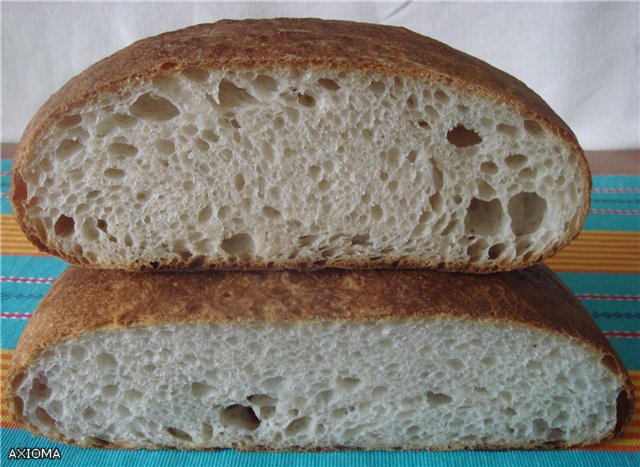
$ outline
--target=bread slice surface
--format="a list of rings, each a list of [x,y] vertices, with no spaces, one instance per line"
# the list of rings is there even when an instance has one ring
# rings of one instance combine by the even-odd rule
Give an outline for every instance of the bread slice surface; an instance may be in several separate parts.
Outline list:
[[[445,274],[426,271],[380,271],[256,272],[150,273],[132,274],[70,267],[56,283],[27,326],[9,370],[13,388],[13,417],[32,432],[64,442],[94,447],[207,449],[229,447],[248,449],[394,449],[549,448],[591,444],[620,433],[628,421],[633,407],[633,386],[617,355],[579,302],[547,268],[540,265],[526,270],[492,275]]]
[[[196,26],[139,41],[90,67],[52,96],[32,119],[18,147],[11,196],[15,214],[28,237],[42,249],[75,263],[104,268],[139,269],[425,267],[454,271],[486,272],[524,267],[554,254],[578,234],[589,208],[590,174],[581,149],[571,130],[540,97],[516,79],[475,58],[403,28],[313,19],[222,21]]]

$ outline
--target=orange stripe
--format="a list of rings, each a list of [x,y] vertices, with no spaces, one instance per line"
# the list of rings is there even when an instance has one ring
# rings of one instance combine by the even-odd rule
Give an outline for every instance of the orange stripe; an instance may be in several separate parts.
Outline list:
[[[624,241],[613,241],[606,239],[596,239],[586,242],[581,242],[580,244],[572,245],[570,246],[571,250],[587,249],[594,248],[601,248],[608,249],[619,248],[636,249],[638,248],[638,244],[634,242]]]
[[[618,231],[596,230],[586,230],[581,232],[577,239],[573,243],[577,242],[581,239],[586,239],[595,237],[618,238],[636,239],[640,239],[640,235],[639,232],[633,231]]]
[[[591,239],[587,242],[577,241],[567,246],[563,251],[573,251],[592,248],[605,249],[614,249],[622,246],[630,250],[637,251],[640,247],[640,241],[626,241],[618,241],[605,237],[598,239]]]
[[[17,255],[40,256],[45,256],[47,255],[39,251],[24,235],[12,215],[0,215],[0,228],[1,232],[0,239],[3,255]]]
[[[2,251],[2,255],[19,256],[39,256],[46,257],[51,255],[46,254],[34,249],[33,251],[8,251],[3,249]]]
[[[560,261],[565,260],[577,260],[586,259],[597,262],[602,261],[607,261],[613,258],[631,264],[640,263],[640,258],[636,258],[633,252],[627,252],[619,250],[605,251],[594,251],[590,250],[588,251],[575,251],[559,254],[556,259]]]
[[[0,421],[0,428],[3,429],[23,429],[23,427],[11,422]]]
[[[573,450],[580,451],[594,451],[617,452],[640,452],[640,445],[618,445],[608,444],[606,441],[604,444],[587,447],[579,448],[573,448]]]

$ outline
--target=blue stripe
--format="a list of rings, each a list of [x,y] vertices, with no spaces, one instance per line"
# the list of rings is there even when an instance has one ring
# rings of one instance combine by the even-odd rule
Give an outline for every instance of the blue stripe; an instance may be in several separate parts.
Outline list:
[[[0,294],[0,298],[2,302],[2,312],[14,312],[29,313],[34,311],[42,299],[51,288],[51,284],[31,284],[3,282]]]
[[[640,193],[635,198],[631,199],[614,199],[596,198],[592,197],[592,208],[607,209],[609,205],[615,205],[611,209],[637,209],[637,206],[628,206],[622,207],[616,205],[622,204],[640,204]],[[598,196],[602,196],[602,194],[598,194]]]
[[[12,209],[8,198],[0,198],[0,214],[12,214]]]
[[[23,277],[56,278],[68,267],[68,263],[58,258],[48,257],[13,256],[6,255],[1,257],[2,265],[2,276]]]
[[[640,215],[606,214],[592,214],[594,213],[588,215],[584,225],[584,230],[597,230],[620,231],[634,231],[636,232],[640,230]]]
[[[626,176],[617,175],[613,176],[595,176],[592,178],[594,190],[603,188],[608,189],[640,189],[640,177],[636,176]]]
[[[109,465],[162,466],[166,467],[183,465],[206,466],[232,466],[237,467],[263,465],[268,466],[334,467],[349,466],[359,467],[398,466],[415,467],[430,466],[434,467],[447,466],[473,467],[484,466],[519,466],[580,467],[591,466],[614,467],[636,467],[640,460],[639,453],[583,451],[507,451],[491,452],[487,451],[453,452],[391,452],[379,451],[359,452],[297,453],[293,452],[269,453],[240,452],[228,449],[219,451],[193,452],[168,450],[152,451],[111,451],[87,449],[68,446],[33,436],[22,430],[3,430],[2,458],[7,460],[11,447],[27,447],[58,448],[65,466],[84,466],[88,467]],[[55,466],[55,460],[30,460],[28,466]]]
[[[622,360],[627,369],[640,369],[640,339],[636,338],[609,338],[609,340],[616,351]],[[627,330],[625,329],[617,329],[620,330]]]
[[[4,159],[0,160],[0,171],[7,172],[11,171],[12,164],[12,160],[8,159]]]
[[[577,294],[600,294],[623,295],[638,295],[640,291],[640,276],[633,274],[604,274],[582,273],[566,273],[562,272],[557,274],[564,283]]]
[[[24,319],[12,319],[2,318],[2,324],[0,330],[0,347],[4,349],[15,349],[19,339],[28,321]]]

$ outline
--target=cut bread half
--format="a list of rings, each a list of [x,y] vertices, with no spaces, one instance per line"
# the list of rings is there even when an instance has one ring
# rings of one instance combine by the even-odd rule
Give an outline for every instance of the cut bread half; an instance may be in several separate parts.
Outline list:
[[[69,261],[102,268],[140,269],[426,267],[452,271],[486,272],[524,267],[554,254],[578,234],[589,208],[590,176],[582,151],[570,129],[537,95],[518,80],[466,54],[402,28],[312,19],[225,21],[200,25],[139,41],[88,68],[51,97],[30,122],[18,147],[11,197],[15,213],[27,236],[38,246]]]
[[[616,353],[577,300],[545,266],[492,275],[467,275],[417,271],[232,272],[137,274],[72,267],[58,280],[28,324],[10,366],[12,417],[34,433],[65,443],[106,448],[148,448],[208,449],[229,447],[268,450],[546,448],[592,444],[621,433],[632,413],[633,397],[631,382]]]

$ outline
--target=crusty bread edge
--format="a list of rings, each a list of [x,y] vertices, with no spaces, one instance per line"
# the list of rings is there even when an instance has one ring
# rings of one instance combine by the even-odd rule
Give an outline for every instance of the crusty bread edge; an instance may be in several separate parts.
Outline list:
[[[71,267],[60,277],[29,322],[13,356],[8,373],[12,395],[24,376],[24,370],[48,348],[65,339],[72,339],[89,332],[115,330],[131,326],[142,326],[181,322],[234,322],[240,324],[258,320],[270,322],[310,322],[318,320],[363,322],[414,319],[471,319],[481,322],[507,323],[529,329],[534,328],[566,338],[596,353],[618,378],[621,389],[617,401],[617,424],[601,440],[594,439],[582,444],[592,444],[622,434],[632,415],[634,404],[634,389],[631,380],[618,355],[579,301],[546,266],[535,266],[526,270],[489,276],[448,274],[426,271],[322,271],[314,274],[266,272],[255,275],[263,282],[270,282],[269,287],[278,287],[283,278],[293,275],[302,287],[298,292],[312,309],[303,310],[302,315],[290,305],[258,311],[246,306],[247,290],[264,301],[263,293],[278,292],[274,289],[254,291],[246,280],[250,273],[218,272],[187,274],[130,274],[117,271],[103,271]],[[157,291],[158,283],[168,289],[168,284],[183,278],[199,283],[202,274],[239,282],[237,291],[245,293],[231,296],[227,310],[216,310],[223,302],[212,303],[206,290],[199,296],[188,289],[196,308],[184,307],[167,313],[146,299],[162,301],[177,294],[173,290]],[[99,441],[80,444],[53,432],[43,433],[23,419],[19,402],[10,396],[10,414],[15,422],[37,435],[43,435],[58,441],[92,447],[123,449],[137,448],[154,449],[163,446],[135,446],[121,443],[105,444]],[[104,304],[112,299],[106,294],[97,297],[83,288],[88,284],[96,285],[98,291],[105,286],[105,276],[108,287],[115,285],[122,306],[133,299],[120,285],[125,284],[140,290],[141,302],[131,304],[131,311],[118,315],[121,307],[117,303],[103,316],[98,316]],[[459,292],[455,285],[481,283],[493,282],[496,286],[487,288],[487,299],[497,304],[498,308],[487,310],[470,309],[458,310],[449,307],[458,300],[464,309],[472,302],[463,286]],[[353,293],[359,300],[353,313],[341,308],[349,305],[349,296],[332,310],[325,307],[327,296],[348,295],[349,291],[338,287],[356,286],[362,277],[377,289],[367,295],[356,288]],[[527,449],[571,447],[576,443],[564,442],[540,445],[484,446],[485,449]],[[442,291],[448,287],[452,292],[447,296],[424,297],[424,291],[431,287],[434,280]],[[398,311],[384,306],[387,300],[394,301],[385,290],[388,286],[405,308]],[[317,276],[327,276],[334,288],[324,289]],[[461,444],[431,448],[431,450],[465,448]],[[239,449],[274,449],[262,446],[238,445]],[[433,303],[442,310],[434,312],[423,308]],[[145,289],[139,285],[150,282],[149,278],[157,282]],[[93,313],[86,313],[89,302],[94,302]],[[369,312],[362,306],[372,299]],[[318,450],[301,445],[300,450]],[[109,283],[109,276],[120,278]],[[174,302],[180,301],[183,297],[176,296]],[[534,309],[538,309],[537,315],[530,312]]]
[[[432,39],[401,28],[343,21],[280,18],[273,20],[220,21],[211,25],[202,24],[140,40],[93,65],[72,79],[48,99],[30,121],[16,150],[10,198],[16,219],[29,240],[42,251],[58,256],[71,263],[96,266],[82,256],[64,254],[25,218],[26,185],[24,179],[29,162],[38,151],[40,140],[60,118],[89,102],[116,90],[162,74],[176,74],[186,68],[197,66],[213,69],[241,70],[253,68],[265,69],[283,67],[368,73],[391,73],[420,80],[440,82],[515,107],[526,117],[536,121],[568,144],[583,176],[584,185],[580,212],[562,241],[525,260],[501,261],[490,264],[440,263],[428,260],[408,259],[371,261],[354,258],[328,261],[323,264],[306,265],[298,262],[237,262],[219,261],[199,266],[223,269],[261,269],[270,266],[275,269],[364,268],[380,268],[392,265],[401,268],[432,268],[449,271],[482,273],[511,270],[529,266],[552,256],[577,237],[590,208],[591,174],[584,154],[574,134],[564,122],[538,95],[517,79],[478,59]],[[336,57],[318,55],[307,48],[296,49],[294,57],[285,53],[286,44],[279,37],[292,29],[316,37],[322,33],[325,42],[343,55]],[[261,55],[251,47],[223,52],[224,56],[216,56],[216,46],[236,35],[239,43],[247,42],[247,37],[256,34],[269,45],[269,55]],[[106,263],[99,266],[128,270],[163,269],[190,269],[188,261],[175,261],[162,264],[133,264]],[[375,35],[377,40],[393,42],[387,50],[378,44],[373,58],[368,58],[367,44],[359,44],[358,35]],[[189,40],[198,39],[208,41],[213,56],[207,56],[208,51],[196,50],[201,44]],[[405,45],[403,50],[394,49],[393,44]],[[339,30],[342,35],[332,36],[332,30]],[[403,53],[401,59],[393,56],[398,51]]]

